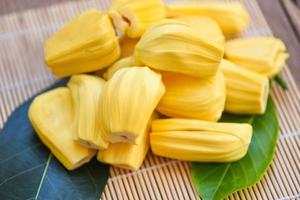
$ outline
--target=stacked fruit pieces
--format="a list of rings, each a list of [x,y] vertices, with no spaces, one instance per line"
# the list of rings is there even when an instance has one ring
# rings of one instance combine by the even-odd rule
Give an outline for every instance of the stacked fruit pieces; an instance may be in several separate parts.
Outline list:
[[[38,135],[44,143],[67,169],[74,169],[89,161],[96,154],[99,161],[120,167],[135,170],[139,169],[150,147],[154,154],[177,159],[202,162],[229,162],[241,159],[247,152],[252,136],[252,125],[244,123],[218,123],[223,111],[238,114],[261,114],[265,112],[269,89],[269,79],[273,78],[282,68],[288,56],[285,46],[280,40],[272,37],[255,37],[226,40],[226,38],[239,35],[249,24],[249,16],[244,7],[238,3],[205,2],[165,5],[159,0],[114,0],[109,12],[105,13],[95,9],[86,11],[67,24],[47,40],[45,47],[45,55],[48,66],[58,77],[71,76],[66,87],[62,87],[40,95],[33,102],[29,111],[30,120]],[[117,37],[116,29],[120,30],[124,35]]]

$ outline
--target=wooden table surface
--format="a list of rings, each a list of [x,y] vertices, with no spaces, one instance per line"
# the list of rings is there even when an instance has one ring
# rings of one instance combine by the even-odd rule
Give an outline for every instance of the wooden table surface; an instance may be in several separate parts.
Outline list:
[[[288,48],[289,54],[290,52],[290,57],[287,62],[293,74],[299,88],[300,88],[300,0],[258,0],[260,6],[265,17],[275,36],[280,38],[284,41]],[[13,12],[22,11],[27,9],[46,6],[57,3],[60,3],[64,1],[72,1],[70,0],[0,0],[0,15],[7,14]]]
[[[298,88],[300,88],[300,25],[299,27],[300,21],[300,0],[295,1],[289,0],[258,0],[259,4],[264,15],[272,31],[275,36],[280,38],[284,41],[288,48],[289,54],[290,52],[290,57],[287,62],[290,68],[297,83]]]

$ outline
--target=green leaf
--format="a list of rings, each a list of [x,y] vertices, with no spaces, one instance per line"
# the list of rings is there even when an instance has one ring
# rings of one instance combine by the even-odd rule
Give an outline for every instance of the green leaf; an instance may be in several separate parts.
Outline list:
[[[94,159],[89,163],[78,169],[73,171],[69,171],[64,168],[41,142],[35,133],[28,118],[28,109],[34,97],[32,97],[13,112],[4,126],[0,133],[0,200],[28,199],[75,200],[79,199],[92,200],[99,200],[108,178],[109,172],[108,166],[100,163]],[[67,78],[57,83],[47,90],[57,87],[66,85]]]
[[[283,90],[287,90],[288,88],[287,84],[283,78],[278,74],[278,76],[277,74],[274,78],[274,80]]]
[[[259,181],[270,164],[273,157],[278,137],[279,126],[275,107],[270,96],[265,114],[258,116],[240,116],[229,114],[224,114],[221,121],[242,123],[245,122],[251,123],[253,127],[253,135],[249,149],[245,157],[238,161],[230,163],[192,163],[192,180],[199,195],[205,200],[217,200],[222,199],[234,192],[252,185]]]

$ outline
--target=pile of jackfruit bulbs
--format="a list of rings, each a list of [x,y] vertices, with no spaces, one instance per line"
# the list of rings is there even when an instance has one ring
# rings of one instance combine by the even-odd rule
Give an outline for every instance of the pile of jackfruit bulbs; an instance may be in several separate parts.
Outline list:
[[[95,9],[87,10],[65,25],[48,39],[45,45],[45,60],[51,71],[58,77],[71,76],[66,87],[57,88],[37,96],[29,108],[29,118],[40,139],[67,169],[72,170],[90,161],[96,154],[99,161],[123,168],[134,170],[139,169],[149,149],[156,155],[177,159],[200,162],[231,162],[241,159],[247,152],[252,136],[252,125],[245,123],[230,123],[218,122],[223,112],[238,114],[264,114],[270,87],[269,80],[279,73],[288,57],[284,43],[279,39],[269,36],[237,37],[249,25],[249,15],[241,3],[203,2],[186,2],[166,5],[160,0],[114,0],[108,12]]]

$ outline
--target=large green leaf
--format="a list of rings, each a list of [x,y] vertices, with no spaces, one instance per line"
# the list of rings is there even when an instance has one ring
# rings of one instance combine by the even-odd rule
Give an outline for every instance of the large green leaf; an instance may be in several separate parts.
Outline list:
[[[205,200],[217,200],[222,199],[234,192],[252,185],[259,181],[270,164],[273,157],[278,137],[278,132],[279,128],[276,110],[270,96],[265,114],[258,116],[241,116],[226,114],[223,116],[221,121],[242,123],[244,122],[251,123],[253,127],[253,136],[248,152],[244,158],[236,162],[220,164],[221,163],[192,163],[192,179],[199,195]]]
[[[108,166],[100,163],[95,160],[74,171],[68,171],[60,164],[46,147],[40,142],[31,125],[27,116],[28,110],[33,98],[31,98],[14,111],[6,123],[0,134],[0,200],[7,200],[24,199],[75,200],[83,199],[88,200],[99,200],[108,178],[109,172]],[[48,89],[65,85],[66,80],[62,80]]]

